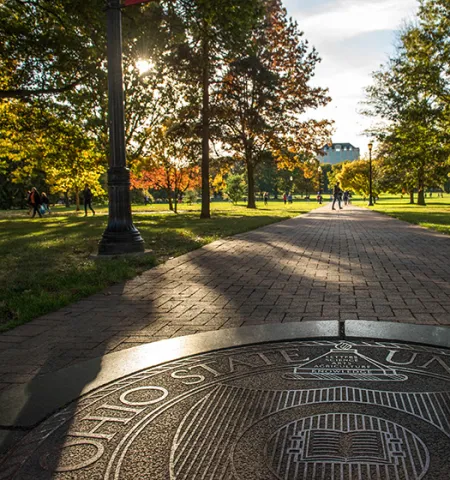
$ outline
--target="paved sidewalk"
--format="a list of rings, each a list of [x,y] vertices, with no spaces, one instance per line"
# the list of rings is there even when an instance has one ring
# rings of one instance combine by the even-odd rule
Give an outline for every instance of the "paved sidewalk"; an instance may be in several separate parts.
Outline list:
[[[138,345],[180,335],[254,324],[345,319],[378,320],[450,326],[450,237],[355,207],[334,212],[327,206],[305,215],[217,242],[161,265],[128,282],[121,284],[0,336],[0,390],[30,380],[36,375],[50,372],[86,359]]]

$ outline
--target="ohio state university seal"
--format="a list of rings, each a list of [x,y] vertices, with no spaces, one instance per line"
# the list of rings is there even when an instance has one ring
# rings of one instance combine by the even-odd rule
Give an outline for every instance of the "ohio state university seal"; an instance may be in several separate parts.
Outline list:
[[[280,342],[233,348],[185,358],[137,372],[94,391],[54,415],[26,436],[1,466],[0,478],[34,479],[120,479],[183,480],[204,479],[223,480],[390,479],[394,480],[449,479],[448,453],[450,448],[450,351],[401,343],[328,340]]]

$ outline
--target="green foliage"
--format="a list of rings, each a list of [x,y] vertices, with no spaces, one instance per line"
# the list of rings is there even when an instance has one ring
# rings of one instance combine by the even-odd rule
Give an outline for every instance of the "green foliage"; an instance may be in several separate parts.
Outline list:
[[[41,0],[31,1],[3,0],[0,9],[0,98],[19,98],[24,99],[35,96],[44,96],[72,91],[81,84],[92,81],[101,65],[106,52],[104,37],[104,2],[100,0],[85,1],[79,0],[64,1],[60,0]]]
[[[448,20],[450,13],[450,2],[442,0],[422,0],[417,23],[409,26],[402,32],[396,53],[382,68],[373,74],[374,84],[367,89],[366,114],[384,120],[384,123],[376,125],[372,132],[380,142],[379,154],[383,161],[383,182],[388,191],[417,191],[419,204],[425,205],[424,193],[429,186],[443,186],[450,171],[449,157],[450,153],[450,110],[448,101],[450,93],[450,66],[449,59],[450,24]]]
[[[351,161],[346,161],[339,163],[331,166],[331,170],[328,174],[328,181],[331,189],[333,189],[334,185],[335,185],[340,182],[339,176],[343,169],[345,165],[349,163]]]
[[[367,197],[369,196],[369,160],[358,160],[356,161],[348,161],[340,164],[341,167],[339,173],[336,174],[335,178],[343,190],[348,190]],[[379,188],[380,168],[379,162],[375,161],[372,161],[372,191],[374,196],[378,196],[381,192]]]
[[[231,201],[236,204],[243,199],[241,198],[245,195],[247,188],[244,175],[229,175],[226,181],[226,192]]]
[[[185,202],[189,205],[195,204],[196,203],[198,198],[198,194],[196,190],[187,190],[185,193],[184,198]]]

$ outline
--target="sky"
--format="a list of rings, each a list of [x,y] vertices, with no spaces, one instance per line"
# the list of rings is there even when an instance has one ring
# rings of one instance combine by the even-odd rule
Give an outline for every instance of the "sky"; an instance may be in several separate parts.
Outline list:
[[[322,62],[317,66],[313,84],[328,88],[333,101],[325,107],[317,110],[311,115],[315,118],[329,118],[335,121],[335,132],[332,139],[335,143],[348,142],[361,149],[362,156],[366,153],[369,139],[363,132],[370,127],[370,120],[357,113],[362,108],[359,104],[364,98],[364,88],[371,84],[371,73],[379,68],[394,51],[394,46],[399,29],[407,22],[413,20],[418,6],[417,0],[283,0],[289,15],[298,22],[300,30],[304,31],[305,37],[319,52]]]

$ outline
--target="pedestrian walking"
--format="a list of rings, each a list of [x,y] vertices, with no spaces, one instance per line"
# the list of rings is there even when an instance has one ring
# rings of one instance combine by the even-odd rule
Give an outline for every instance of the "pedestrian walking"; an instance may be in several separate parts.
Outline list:
[[[332,210],[335,210],[335,205],[337,200],[339,207],[339,209],[342,209],[341,202],[342,195],[342,191],[339,186],[339,183],[337,183],[334,188],[333,193],[333,197],[334,197],[332,205]]]
[[[84,205],[85,211],[85,216],[87,216],[87,208],[89,207],[93,214],[95,216],[95,212],[92,207],[92,199],[93,195],[87,183],[83,192]]]
[[[264,192],[263,199],[264,197],[264,205],[266,205],[267,207],[268,203],[269,196],[268,192]]]
[[[347,206],[349,202],[349,191],[344,191],[343,196],[344,205]]]
[[[293,203],[293,198],[291,193],[289,191],[288,198],[288,203],[291,204]]]
[[[317,200],[319,204],[323,204],[322,203],[323,198],[321,192],[318,192],[317,196]]]
[[[28,215],[31,215],[31,213],[33,210],[33,206],[31,202],[31,190],[28,190],[27,192],[26,201],[28,208]]]
[[[284,203],[286,206],[287,200],[287,195],[288,194],[284,193],[283,198]]]
[[[45,211],[49,213],[50,213],[50,207],[49,209],[50,201],[48,197],[45,192],[42,192],[41,195],[41,203],[44,210]]]
[[[41,197],[39,193],[36,188],[37,187],[33,187],[30,194],[30,203],[32,207],[33,211],[32,218],[34,218],[37,212],[42,219],[42,215],[40,211],[41,201]]]

